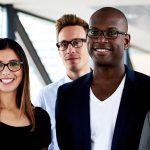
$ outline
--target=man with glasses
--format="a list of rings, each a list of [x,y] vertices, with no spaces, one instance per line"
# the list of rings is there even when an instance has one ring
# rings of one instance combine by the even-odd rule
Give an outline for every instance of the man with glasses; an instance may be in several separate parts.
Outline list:
[[[93,71],[90,73],[85,75],[70,83],[60,86],[58,90],[56,105],[56,129],[58,144],[61,150],[137,150],[146,113],[150,108],[150,77],[138,72],[132,70],[124,64],[124,54],[126,50],[128,50],[130,43],[130,34],[128,34],[128,22],[122,11],[112,7],[105,7],[94,12],[90,18],[89,24],[90,28],[87,33],[87,40],[88,50],[93,62]]]
[[[43,108],[49,113],[51,120],[52,139],[52,143],[49,147],[49,150],[57,150],[59,149],[57,144],[55,126],[55,106],[57,91],[58,87],[63,84],[71,81],[74,80],[83,75],[90,72],[90,67],[89,58],[86,41],[86,33],[89,27],[87,23],[87,22],[73,14],[67,14],[65,15],[64,15],[56,21],[56,25],[57,39],[58,43],[56,43],[58,50],[60,56],[66,69],[66,76],[65,76],[58,81],[51,84],[43,88],[39,95],[35,101],[34,104]]]

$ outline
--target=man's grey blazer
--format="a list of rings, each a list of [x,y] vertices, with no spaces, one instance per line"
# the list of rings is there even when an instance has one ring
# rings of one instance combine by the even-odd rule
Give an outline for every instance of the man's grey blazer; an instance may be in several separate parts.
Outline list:
[[[143,128],[141,136],[140,145],[139,146],[139,150],[150,150],[150,111],[149,111],[146,116]]]

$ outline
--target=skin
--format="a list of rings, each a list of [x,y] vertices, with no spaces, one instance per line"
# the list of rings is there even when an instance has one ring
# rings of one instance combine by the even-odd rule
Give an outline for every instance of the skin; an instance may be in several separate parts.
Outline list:
[[[25,114],[20,115],[20,109],[17,107],[16,102],[16,95],[17,89],[21,81],[23,76],[22,72],[23,72],[21,68],[19,71],[13,72],[11,71],[5,66],[4,70],[0,72],[0,101],[1,105],[0,110],[1,111],[0,116],[0,121],[9,125],[16,126],[25,126],[30,124],[29,120],[28,119],[25,115]],[[0,50],[0,61],[4,63],[7,63],[12,60],[19,60],[18,56],[16,54],[12,49],[8,48],[9,49]]]
[[[68,76],[73,80],[85,74],[86,73],[90,72],[89,59],[88,51],[87,49],[87,45],[84,41],[83,44],[83,46],[79,48],[74,48],[70,43],[65,51],[59,51],[59,54],[66,69],[67,73]],[[66,40],[67,41],[71,41],[73,39],[79,38],[86,39],[86,33],[82,26],[68,26],[66,27],[65,27],[59,32],[58,39],[59,42]]]
[[[125,74],[124,60],[124,56],[125,48],[126,50],[129,46],[130,40],[130,35],[120,35],[120,33],[116,39],[107,39],[102,35],[98,37],[100,38],[95,39],[87,38],[88,50],[91,57],[94,63],[93,75],[93,79],[91,87],[92,87],[92,90],[96,97],[102,101],[107,99],[108,97],[112,95],[119,85],[123,78]],[[127,24],[124,18],[120,13],[120,12],[114,10],[114,9],[109,8],[106,10],[100,10],[96,12],[91,16],[89,26],[90,24],[90,28],[96,28],[103,31],[107,30],[110,28],[114,28],[119,31],[126,32],[127,32]]]

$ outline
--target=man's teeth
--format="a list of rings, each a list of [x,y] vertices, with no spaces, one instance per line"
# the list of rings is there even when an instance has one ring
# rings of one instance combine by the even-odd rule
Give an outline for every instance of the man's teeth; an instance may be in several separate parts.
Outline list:
[[[12,79],[1,79],[2,82],[6,84],[12,82],[14,80]]]
[[[109,51],[106,49],[96,49],[96,51],[103,52]]]

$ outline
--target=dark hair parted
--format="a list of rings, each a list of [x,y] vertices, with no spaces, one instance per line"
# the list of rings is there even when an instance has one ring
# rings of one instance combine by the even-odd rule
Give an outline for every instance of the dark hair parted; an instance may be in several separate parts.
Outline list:
[[[21,113],[25,113],[30,121],[32,126],[32,132],[35,128],[35,122],[34,111],[33,107],[31,103],[30,96],[30,89],[29,72],[29,67],[26,55],[24,51],[20,45],[15,41],[8,38],[1,38],[0,41],[0,50],[4,50],[8,48],[12,49],[17,55],[19,58],[23,63],[22,70],[23,68],[23,77],[21,82],[17,89],[16,102],[17,105],[20,110]]]
[[[89,28],[89,26],[87,22],[79,17],[75,16],[77,15],[71,14],[66,14],[64,15],[56,21],[56,27],[57,37],[59,33],[64,27],[69,26],[73,26],[77,25],[83,27],[86,32]]]

